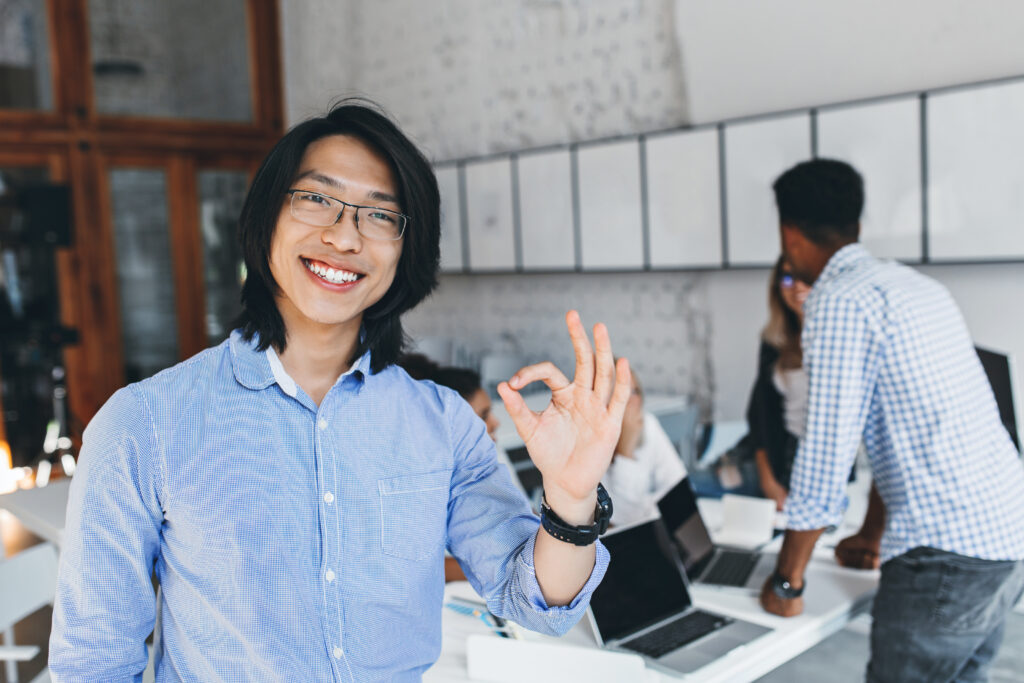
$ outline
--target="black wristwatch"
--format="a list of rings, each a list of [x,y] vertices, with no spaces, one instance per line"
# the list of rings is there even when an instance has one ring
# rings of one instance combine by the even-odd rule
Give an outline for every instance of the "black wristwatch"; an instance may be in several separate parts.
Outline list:
[[[612,514],[612,501],[604,487],[599,483],[597,487],[597,504],[595,510],[595,520],[593,524],[588,526],[579,526],[569,525],[556,514],[547,503],[546,498],[542,499],[540,519],[542,526],[550,535],[559,540],[578,546],[586,546],[595,542],[599,536],[607,530],[609,521]]]
[[[799,589],[793,587],[789,580],[784,577],[776,570],[771,577],[771,584],[773,592],[779,597],[785,599],[794,599],[800,597],[803,593],[806,587],[806,579]]]

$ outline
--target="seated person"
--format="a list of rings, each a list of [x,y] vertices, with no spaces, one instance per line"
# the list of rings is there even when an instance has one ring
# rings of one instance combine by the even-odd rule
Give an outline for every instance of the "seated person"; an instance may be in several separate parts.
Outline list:
[[[692,472],[690,478],[698,496],[720,497],[724,493],[759,495],[773,499],[780,511],[788,493],[789,480],[798,441],[803,434],[807,411],[808,377],[802,363],[801,340],[804,301],[811,290],[809,286],[793,277],[787,265],[780,256],[772,271],[769,289],[769,319],[762,332],[757,379],[753,387],[748,405],[747,416],[750,433],[709,471]]]
[[[658,516],[657,501],[687,474],[685,466],[657,418],[643,409],[643,395],[641,386],[634,373],[631,380],[632,392],[626,406],[619,440],[611,463],[602,481],[613,500],[612,524],[621,526]]]

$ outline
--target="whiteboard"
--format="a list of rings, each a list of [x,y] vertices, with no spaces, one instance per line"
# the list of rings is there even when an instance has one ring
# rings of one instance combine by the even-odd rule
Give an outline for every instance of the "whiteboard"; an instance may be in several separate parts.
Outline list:
[[[638,139],[621,142],[583,147],[577,150],[580,215],[582,267],[586,270],[630,269],[643,267],[643,236]]]
[[[1020,258],[1024,255],[1024,153],[1024,81],[932,95],[927,100],[928,188],[928,233],[930,256],[933,260],[974,260]]]
[[[722,258],[718,134],[715,128],[648,138],[646,142],[647,188],[650,249],[650,264],[655,267],[721,266]]]
[[[771,186],[777,177],[797,163],[811,158],[809,112],[726,125],[725,130],[725,168],[727,199],[726,203],[727,257],[729,264],[770,266],[776,261],[780,250],[778,215]]]
[[[511,157],[504,157],[499,159],[484,162],[468,163],[464,166],[466,192],[469,257],[469,270],[515,270],[515,244],[512,201]]]
[[[458,175],[460,170],[455,166],[445,166],[434,169],[439,188],[441,202],[440,267],[442,272],[461,272],[464,268],[463,264],[461,216]],[[414,225],[409,229],[415,229]]]
[[[518,158],[519,205],[522,243],[522,265],[525,270],[570,269],[575,268],[575,239],[570,151],[565,149],[538,153],[524,154]]]
[[[920,261],[922,257],[922,239],[920,117],[920,104],[916,96],[896,100],[823,110],[818,113],[818,157],[847,161],[859,171],[865,182],[865,204],[861,224],[861,241],[874,255],[910,261]]]

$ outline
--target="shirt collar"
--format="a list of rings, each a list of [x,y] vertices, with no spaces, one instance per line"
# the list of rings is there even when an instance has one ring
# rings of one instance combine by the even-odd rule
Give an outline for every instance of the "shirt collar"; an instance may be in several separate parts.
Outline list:
[[[861,244],[855,242],[842,247],[832,255],[815,284],[826,282],[835,278],[845,271],[864,261],[872,258],[870,252]]]
[[[297,384],[286,372],[277,354],[271,345],[263,353],[257,350],[259,340],[257,335],[250,341],[246,341],[239,330],[234,330],[231,334],[229,342],[234,376],[239,383],[252,390],[262,390],[275,383],[279,385],[284,393],[294,398],[297,393]],[[370,372],[371,351],[367,351],[358,358],[347,371],[340,376],[335,384],[340,383],[346,376],[353,375],[358,381],[363,381]]]

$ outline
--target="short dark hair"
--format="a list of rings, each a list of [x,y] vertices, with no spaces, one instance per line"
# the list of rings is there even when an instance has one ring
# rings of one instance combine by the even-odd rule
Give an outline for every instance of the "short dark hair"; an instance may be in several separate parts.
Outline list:
[[[862,177],[851,165],[841,161],[829,159],[815,159],[797,164],[777,178],[773,186],[781,224],[795,225],[809,240],[820,246],[833,247],[858,240],[859,223],[864,203],[864,189]]]
[[[397,362],[413,379],[422,380],[429,380],[452,389],[459,393],[462,398],[469,401],[477,391],[482,389],[481,377],[478,373],[470,369],[457,367],[443,367],[422,354],[410,353],[402,356]]]
[[[347,99],[337,104],[324,116],[310,119],[293,127],[272,149],[259,168],[251,185],[240,215],[239,235],[247,272],[241,296],[243,310],[236,323],[245,339],[251,341],[256,335],[261,352],[271,345],[282,351],[286,347],[287,331],[274,299],[279,289],[269,266],[269,252],[281,207],[298,171],[307,148],[315,141],[331,135],[347,135],[357,138],[377,151],[389,164],[395,177],[401,211],[410,217],[394,281],[383,297],[363,313],[363,329],[351,363],[370,350],[372,373],[396,362],[407,342],[399,316],[422,301],[437,286],[440,255],[440,199],[436,178],[430,164],[418,149],[376,105],[363,99]]]

